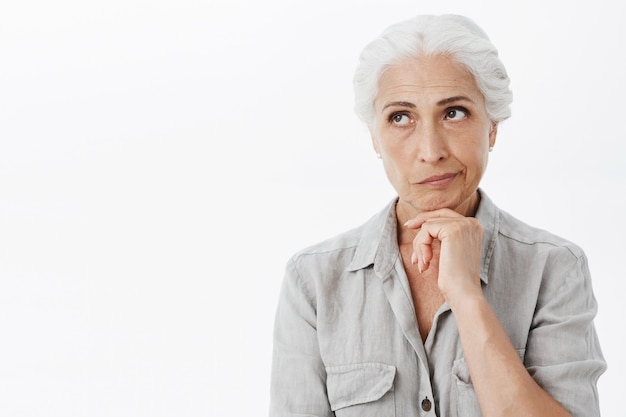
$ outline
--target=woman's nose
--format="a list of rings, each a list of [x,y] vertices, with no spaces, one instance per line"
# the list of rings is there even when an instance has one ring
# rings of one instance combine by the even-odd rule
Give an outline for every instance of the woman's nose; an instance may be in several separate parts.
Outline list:
[[[434,163],[443,160],[448,157],[448,149],[445,139],[445,135],[435,123],[421,123],[415,132],[415,145],[417,148],[417,156],[420,161],[426,163]]]

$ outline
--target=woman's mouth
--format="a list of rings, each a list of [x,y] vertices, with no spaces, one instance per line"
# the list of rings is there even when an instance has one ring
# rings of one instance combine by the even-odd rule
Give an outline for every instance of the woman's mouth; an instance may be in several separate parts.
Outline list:
[[[459,173],[447,173],[445,174],[432,176],[425,179],[417,183],[421,185],[433,187],[443,187],[448,185],[454,181],[457,177]]]

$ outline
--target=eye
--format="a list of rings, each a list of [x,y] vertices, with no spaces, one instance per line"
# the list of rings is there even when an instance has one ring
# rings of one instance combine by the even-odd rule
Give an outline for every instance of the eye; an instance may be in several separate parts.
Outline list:
[[[407,126],[411,121],[410,117],[407,114],[403,113],[392,113],[389,118],[390,122],[399,127]]]
[[[456,108],[451,108],[447,109],[445,115],[446,119],[455,121],[456,120],[461,120],[469,116],[469,111],[464,108],[460,107],[454,107]]]

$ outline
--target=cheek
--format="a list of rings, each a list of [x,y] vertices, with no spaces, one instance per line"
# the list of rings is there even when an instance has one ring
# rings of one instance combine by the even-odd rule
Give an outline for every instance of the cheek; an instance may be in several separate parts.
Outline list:
[[[404,194],[411,183],[411,163],[403,158],[393,154],[388,153],[383,159],[383,167],[388,181],[399,194]]]
[[[488,146],[486,146],[481,142],[476,142],[469,146],[465,146],[456,153],[460,161],[465,167],[467,171],[468,181],[477,176],[480,177],[486,168],[488,159]]]
[[[479,182],[481,179],[486,169],[487,163],[487,155],[478,154],[470,161],[468,161],[469,166],[468,167],[469,176],[468,180],[472,182]]]

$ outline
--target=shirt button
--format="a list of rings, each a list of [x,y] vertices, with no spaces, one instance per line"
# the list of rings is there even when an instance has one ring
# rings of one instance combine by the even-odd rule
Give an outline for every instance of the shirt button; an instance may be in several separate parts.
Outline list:
[[[430,411],[432,406],[432,404],[430,400],[429,400],[427,396],[426,398],[422,400],[421,405],[422,409],[426,412]]]

